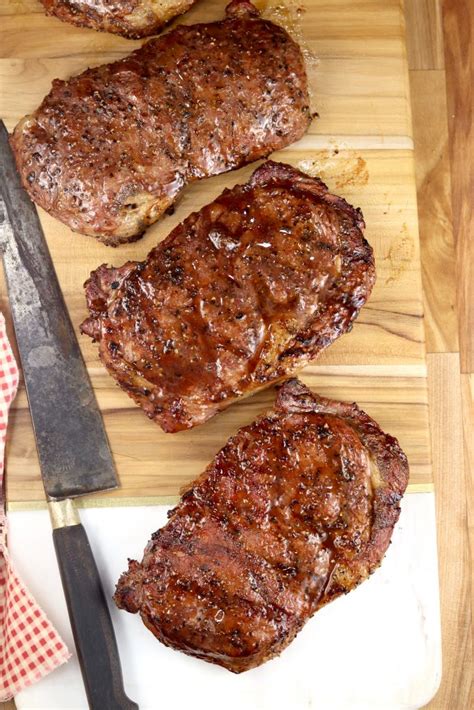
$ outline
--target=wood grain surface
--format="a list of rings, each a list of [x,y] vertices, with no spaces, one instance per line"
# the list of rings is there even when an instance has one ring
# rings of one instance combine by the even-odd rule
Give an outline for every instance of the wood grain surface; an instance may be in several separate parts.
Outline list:
[[[407,52],[411,80],[411,72],[418,70],[444,69],[444,51],[441,3],[437,0],[407,0],[404,4],[407,29],[408,33]],[[413,111],[413,129],[422,128],[421,117]],[[433,99],[437,100],[441,98],[438,93]],[[416,91],[412,95],[412,103],[416,96]],[[446,120],[446,115],[442,114],[442,119]],[[427,126],[428,131],[431,126]]]
[[[436,490],[443,649],[443,674],[439,691],[428,707],[432,710],[463,710],[474,706],[473,681],[473,535],[474,407],[472,370],[462,373],[472,366],[472,314],[474,307],[472,284],[472,155],[473,9],[471,2],[431,0],[408,0],[405,4],[407,16],[407,38],[411,91],[426,321],[430,419],[432,437],[433,472]]]
[[[426,316],[430,406],[433,440],[433,460],[437,499],[443,631],[443,676],[440,691],[428,707],[433,710],[461,710],[473,706],[472,687],[472,628],[471,624],[472,584],[472,501],[474,461],[473,393],[474,379],[468,354],[463,359],[468,363],[465,374],[460,373],[454,286],[467,280],[466,263],[459,259],[455,270],[455,247],[451,226],[450,176],[446,152],[447,125],[441,0],[406,0],[407,23],[415,146]],[[0,5],[0,14],[6,15],[8,26],[2,22],[3,37],[0,44],[12,71],[20,78],[24,59],[41,57],[41,47],[51,39],[51,23],[55,23],[54,40],[48,50],[50,56],[79,55],[102,48],[106,51],[124,41],[72,28],[42,16],[39,4],[33,0],[13,1]],[[468,20],[472,21],[472,3],[444,2],[445,9],[448,91],[452,109],[454,92],[465,96],[457,114],[449,113],[452,145],[454,124],[461,120],[467,125],[465,106],[472,103],[472,80],[465,81],[467,72],[459,73],[459,52],[467,56],[466,39]],[[371,56],[377,57],[377,47],[387,35],[385,18],[396,13],[398,3],[362,3],[368,16],[354,27],[358,37],[370,37]],[[320,29],[321,41],[329,53],[337,39],[341,53],[353,42],[346,40],[348,3],[319,3],[332,18],[332,32],[327,34],[324,25]],[[472,153],[462,138],[451,149],[454,200],[459,207],[464,189],[469,190],[467,162]],[[357,136],[351,126],[352,145],[365,146],[370,137]],[[462,344],[469,341],[465,322],[459,318]],[[36,71],[36,78],[44,76],[45,70],[40,66]],[[0,61],[2,76],[7,72],[7,65]],[[462,424],[464,428],[464,456],[462,446]],[[408,129],[398,135],[411,135]],[[14,707],[9,702],[3,710]],[[350,114],[357,116],[351,105]]]
[[[445,80],[444,72],[439,70],[418,70],[409,72],[412,91],[413,130],[415,146],[415,167],[417,186],[425,318],[426,344],[427,352],[459,352],[458,325],[456,303],[456,252],[452,228],[450,171]]]
[[[292,164],[327,181],[329,188],[363,209],[367,224],[366,236],[374,248],[378,278],[371,299],[361,313],[352,332],[325,352],[314,366],[304,371],[304,378],[326,395],[356,400],[402,442],[411,463],[410,490],[419,490],[431,485],[420,261],[403,19],[398,1],[371,0],[367,3],[308,1],[300,12],[298,3],[260,3],[267,16],[282,22],[300,42],[307,57],[314,104],[321,116],[302,141],[272,157]],[[121,489],[88,500],[86,504],[173,496],[200,471],[232,432],[271,405],[273,395],[269,392],[241,403],[197,430],[165,436],[105,374],[97,359],[96,346],[83,336],[79,340],[101,406],[121,482]],[[2,87],[0,114],[7,118],[10,127],[39,104],[52,79],[119,56],[136,44],[114,37],[74,28],[43,16],[35,3],[21,2],[21,12],[4,10],[3,56],[0,60]],[[174,214],[152,227],[142,241],[113,250],[74,233],[41,211],[41,219],[75,329],[86,315],[82,285],[92,269],[104,262],[120,265],[129,259],[140,259],[184,217],[213,199],[225,188],[247,179],[255,165],[190,186]],[[24,392],[20,392],[14,407],[8,452],[9,506],[30,505],[43,501],[37,458]],[[198,3],[180,22],[222,17],[222,1]],[[4,285],[0,289],[3,309],[8,310]],[[48,26],[54,31],[54,43],[43,29]]]
[[[439,550],[439,569],[441,585],[443,668],[442,680],[439,692],[429,707],[438,710],[463,710],[472,707],[472,627],[470,609],[472,583],[470,561],[469,532],[466,515],[467,468],[463,448],[463,427],[461,401],[461,381],[458,353],[435,353],[428,356],[430,416],[433,447],[433,463],[437,501],[438,544]],[[446,434],[449,426],[449,440]]]
[[[445,65],[447,84],[447,94],[450,155],[451,159],[452,210],[457,259],[457,303],[459,322],[461,373],[474,373],[474,249],[473,238],[474,214],[473,210],[474,178],[473,156],[474,152],[474,112],[473,103],[474,59],[474,5],[471,0],[446,0],[442,3],[445,43]]]
[[[426,396],[421,291],[418,252],[416,211],[411,154],[405,151],[348,151],[335,148],[330,151],[285,151],[275,156],[323,177],[333,190],[341,192],[354,204],[362,206],[368,225],[367,236],[375,250],[378,278],[373,294],[350,334],[342,338],[320,357],[318,363],[303,372],[315,389],[343,399],[355,399],[389,431],[399,437],[408,454],[411,466],[410,484],[418,489],[431,482]],[[198,429],[174,435],[165,434],[149,420],[114,383],[97,361],[96,346],[83,335],[80,342],[104,417],[121,483],[117,491],[88,499],[88,503],[115,499],[177,495],[181,487],[198,474],[231,433],[271,405],[272,395],[266,393],[242,402]],[[104,261],[119,265],[130,258],[143,258],[154,243],[192,210],[209,201],[227,185],[246,178],[253,168],[246,168],[235,173],[207,181],[190,189],[173,217],[155,226],[142,242],[112,251],[93,240],[73,235],[58,222],[42,214],[44,227],[73,323],[76,329],[86,313],[81,285],[93,268]],[[9,481],[8,496],[10,506],[44,499],[25,393],[21,390],[13,409],[8,450]],[[370,406],[375,399],[380,406],[374,411]]]
[[[433,710],[462,710],[473,706],[472,675],[472,505],[474,454],[472,341],[466,327],[465,313],[470,299],[461,304],[459,327],[463,352],[463,374],[459,365],[455,284],[473,284],[465,259],[455,258],[456,245],[452,234],[449,163],[447,159],[447,123],[449,119],[456,235],[459,224],[471,225],[470,216],[458,216],[467,189],[469,207],[473,200],[469,174],[472,152],[466,143],[472,130],[472,82],[468,62],[472,60],[472,2],[451,0],[444,2],[445,41],[443,47],[442,0],[405,0],[420,221],[424,298],[426,313],[430,412],[433,440],[433,461],[437,500],[443,632],[443,674],[441,688],[429,707]],[[399,2],[328,2],[317,2],[317,25],[311,30],[317,38],[315,85],[326,113],[314,127],[314,144],[329,151],[344,141],[356,152],[366,148],[411,148],[408,102],[401,96],[396,97],[396,115],[387,118],[391,136],[385,136],[377,118],[384,113],[385,96],[399,58],[397,51],[403,39],[394,22],[401,12]],[[37,0],[13,0],[0,5],[0,53],[0,102],[11,127],[17,119],[18,110],[11,107],[11,95],[18,96],[22,111],[30,111],[48,88],[52,75],[60,75],[63,60],[70,61],[70,70],[76,72],[91,62],[94,55],[120,56],[135,43],[67,26],[43,15]],[[365,88],[347,87],[336,69],[336,58],[345,58],[345,71],[350,67],[352,78],[362,69]],[[299,34],[309,14],[295,15],[296,5],[292,3],[286,20]],[[205,0],[206,14],[216,17],[224,3],[213,0]],[[74,258],[79,258],[86,243],[80,240],[68,243]],[[445,73],[448,78],[449,111],[446,115]],[[329,374],[329,364],[319,375],[322,387]],[[63,283],[74,286],[65,264]],[[183,18],[182,22],[193,22],[197,8]],[[456,136],[457,121],[462,121],[464,135]],[[417,366],[411,364],[414,379],[421,379]],[[355,3],[358,7],[357,20],[352,16]],[[24,407],[24,398],[19,400],[19,414]],[[366,408],[377,406],[377,401],[369,401]],[[394,84],[395,95],[399,90],[399,79]],[[327,135],[332,143],[324,146]],[[463,248],[470,244],[463,238]],[[373,67],[383,61],[384,67]]]
[[[199,428],[171,435],[165,434],[115,388],[108,375],[93,371],[93,382],[110,441],[121,482],[121,488],[81,500],[83,505],[156,503],[175,500],[181,488],[198,476],[214,455],[240,426],[248,424],[274,404],[274,390],[270,389],[241,401]],[[316,365],[304,368],[300,378],[318,393],[338,399],[355,401],[386,430],[396,435],[408,456],[410,464],[410,485],[412,490],[422,491],[430,488],[431,477],[426,380],[422,369],[419,376],[400,374],[401,368],[388,367],[384,368],[348,367],[326,367]],[[24,508],[44,499],[25,394],[21,391],[11,421],[11,436],[8,451],[8,496],[10,508]]]

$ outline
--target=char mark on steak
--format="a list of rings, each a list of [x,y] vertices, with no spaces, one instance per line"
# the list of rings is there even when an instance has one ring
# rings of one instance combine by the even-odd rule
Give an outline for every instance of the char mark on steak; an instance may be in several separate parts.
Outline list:
[[[118,583],[115,595],[116,605],[130,612],[140,614],[145,624],[162,643],[238,673],[254,667],[281,653],[315,611],[335,598],[352,590],[378,567],[388,547],[408,478],[408,463],[396,440],[385,432],[356,405],[318,397],[297,380],[289,380],[279,390],[275,408],[233,436],[169,514],[169,522],[152,536],[141,563],[132,561]]]

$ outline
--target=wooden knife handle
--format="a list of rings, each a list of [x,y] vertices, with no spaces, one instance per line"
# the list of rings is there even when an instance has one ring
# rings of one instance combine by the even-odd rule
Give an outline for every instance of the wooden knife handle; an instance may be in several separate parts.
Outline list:
[[[95,710],[130,710],[137,709],[138,705],[127,697],[124,690],[119,655],[111,618],[97,568],[86,532],[81,523],[53,529],[53,538],[77,652],[90,709]]]

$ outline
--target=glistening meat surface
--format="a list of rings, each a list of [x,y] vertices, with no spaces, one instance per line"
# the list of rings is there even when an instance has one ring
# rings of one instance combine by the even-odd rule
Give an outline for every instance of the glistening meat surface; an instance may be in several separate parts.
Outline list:
[[[123,60],[91,69],[66,81],[54,80],[52,89],[35,113],[24,118],[16,127],[11,140],[24,186],[37,204],[78,232],[95,236],[111,246],[140,237],[147,226],[163,215],[190,182],[234,169],[268,155],[300,138],[311,123],[305,66],[300,48],[281,27],[261,19],[249,0],[232,0],[224,21],[179,27],[150,42]]]
[[[171,432],[201,424],[238,398],[286,377],[317,356],[324,348],[348,330],[369,295],[375,279],[372,249],[362,235],[364,225],[361,213],[340,198],[330,194],[323,183],[287,165],[268,162],[255,171],[248,183],[227,190],[216,200],[190,216],[150,253],[144,262],[129,262],[120,268],[99,267],[85,285],[90,316],[80,327],[99,343],[99,355],[116,382],[166,431]]]
[[[120,608],[140,615],[146,625],[162,643],[236,672],[248,670],[279,654],[320,607],[357,586],[381,563],[399,515],[399,503],[408,481],[408,461],[396,441],[354,404],[332,401],[313,394],[296,379],[282,385],[274,409],[233,436],[170,514],[169,523],[152,536],[141,563],[132,560],[116,587],[115,601]]]

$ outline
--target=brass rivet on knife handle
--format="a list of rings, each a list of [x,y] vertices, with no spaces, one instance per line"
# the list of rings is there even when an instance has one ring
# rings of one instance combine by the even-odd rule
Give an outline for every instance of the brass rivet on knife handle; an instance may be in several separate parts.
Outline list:
[[[72,500],[68,498],[60,501],[50,501],[48,505],[53,529],[56,529],[68,526],[79,525],[80,523],[80,518]]]

